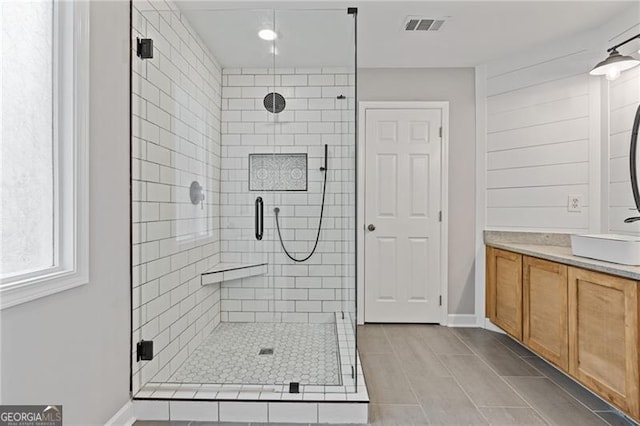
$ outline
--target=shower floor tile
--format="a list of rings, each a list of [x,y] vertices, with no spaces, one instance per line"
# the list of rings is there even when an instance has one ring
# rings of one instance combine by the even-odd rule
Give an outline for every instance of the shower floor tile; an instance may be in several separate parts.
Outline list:
[[[336,324],[260,323],[221,323],[205,341],[196,349],[170,378],[169,382],[194,383],[241,384],[271,385],[276,384],[287,385],[291,382],[298,382],[302,385],[342,385]],[[272,349],[274,353],[259,355],[262,349]]]

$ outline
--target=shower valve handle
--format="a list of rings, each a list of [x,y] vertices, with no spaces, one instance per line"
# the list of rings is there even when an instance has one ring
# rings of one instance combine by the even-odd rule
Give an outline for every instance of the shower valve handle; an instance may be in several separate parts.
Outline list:
[[[376,228],[375,225],[371,224],[369,224],[367,228],[368,230],[373,232],[373,230],[374,232]]]

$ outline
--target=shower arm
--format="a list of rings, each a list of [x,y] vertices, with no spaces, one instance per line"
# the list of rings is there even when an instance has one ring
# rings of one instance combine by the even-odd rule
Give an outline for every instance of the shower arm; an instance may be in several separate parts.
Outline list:
[[[637,211],[640,212],[640,191],[638,186],[637,165],[637,155],[638,135],[640,124],[640,105],[636,111],[636,112],[631,135],[630,152],[630,158],[629,162],[630,166],[630,176],[633,196]],[[631,223],[640,220],[640,217],[631,217],[624,220],[625,223]]]

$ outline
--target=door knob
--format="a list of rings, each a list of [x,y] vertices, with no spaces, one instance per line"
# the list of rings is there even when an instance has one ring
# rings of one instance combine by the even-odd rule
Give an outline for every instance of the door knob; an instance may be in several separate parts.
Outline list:
[[[367,228],[370,231],[374,231],[376,229],[374,225],[373,224],[369,224]]]

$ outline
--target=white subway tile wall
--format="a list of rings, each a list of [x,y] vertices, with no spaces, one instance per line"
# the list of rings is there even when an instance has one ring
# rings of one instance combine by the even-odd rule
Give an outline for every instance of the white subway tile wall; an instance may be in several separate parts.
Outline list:
[[[220,321],[220,285],[201,286],[201,273],[220,261],[220,158],[221,68],[172,2],[133,0],[132,145],[133,293],[133,379],[134,393],[150,380],[165,381],[211,332]],[[142,60],[135,55],[135,37],[154,39],[154,59]],[[154,341],[154,359],[147,362],[137,362],[135,343],[142,339]],[[205,198],[202,204],[194,205],[190,202],[189,187],[194,180],[203,185]]]
[[[286,68],[267,68],[261,69],[225,68],[222,73],[221,174],[221,256],[222,262],[258,262],[266,260],[269,264],[267,276],[221,282],[221,320],[233,322],[271,321],[276,322],[332,322],[336,311],[355,312],[355,298],[355,76],[350,68]],[[308,157],[308,191],[249,191],[249,153],[273,154],[306,153]],[[296,263],[286,257],[278,240],[273,209],[279,207],[280,227],[287,249],[294,257],[305,258],[315,244],[322,199],[324,152],[324,144],[328,145],[328,172],[323,224],[316,254],[304,263]],[[258,242],[254,235],[254,201],[259,195],[264,199],[264,238]],[[263,105],[264,97],[274,90],[286,99],[286,108],[279,114],[269,113]]]

